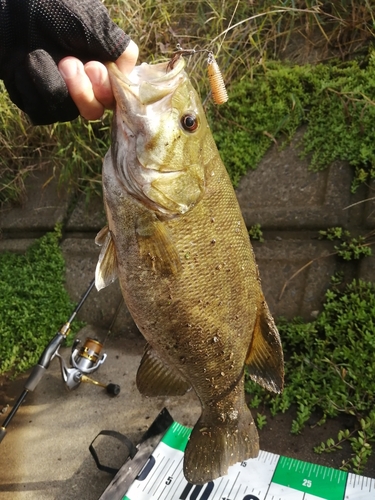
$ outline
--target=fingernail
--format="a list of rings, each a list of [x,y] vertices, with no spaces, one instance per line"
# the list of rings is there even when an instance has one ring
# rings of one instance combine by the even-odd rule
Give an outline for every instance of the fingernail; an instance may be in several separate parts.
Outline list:
[[[59,66],[59,70],[62,75],[64,79],[69,79],[73,78],[79,74],[80,72],[80,64],[83,66],[80,62],[81,61],[71,60],[67,60],[62,62]]]
[[[103,85],[104,77],[103,79],[103,74],[98,68],[94,68],[94,69],[89,70],[89,72],[86,71],[86,74],[88,74],[92,84],[97,85]]]

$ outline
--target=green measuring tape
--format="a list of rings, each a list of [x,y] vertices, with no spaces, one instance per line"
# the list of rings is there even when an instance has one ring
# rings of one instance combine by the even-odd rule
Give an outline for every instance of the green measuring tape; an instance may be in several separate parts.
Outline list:
[[[320,500],[375,500],[375,479],[369,478],[322,466],[261,451],[258,457],[235,465],[230,468],[228,475],[201,486],[192,485],[185,480],[182,470],[183,454],[191,430],[174,421],[123,498],[123,500]]]

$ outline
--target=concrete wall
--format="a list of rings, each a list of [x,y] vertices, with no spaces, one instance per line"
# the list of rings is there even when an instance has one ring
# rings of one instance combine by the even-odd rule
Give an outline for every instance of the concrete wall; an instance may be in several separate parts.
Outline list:
[[[334,226],[342,226],[349,229],[352,233],[365,235],[375,228],[375,202],[371,201],[346,209],[349,205],[373,197],[375,184],[369,187],[362,186],[355,195],[350,193],[352,169],[346,163],[335,163],[327,170],[317,173],[308,172],[308,161],[299,157],[298,144],[302,136],[302,129],[296,135],[291,145],[280,151],[276,146],[272,146],[256,170],[248,173],[242,180],[237,190],[237,194],[247,226],[260,223],[266,241],[253,243],[261,275],[265,295],[273,315],[290,318],[299,315],[311,320],[319,311],[332,274],[343,269],[348,278],[358,277],[371,282],[375,277],[375,256],[358,262],[344,265],[334,256],[332,243],[318,239],[318,230]],[[101,200],[93,199],[87,207],[83,198],[74,201],[67,192],[57,192],[55,180],[44,185],[52,173],[44,171],[36,173],[28,179],[27,188],[28,198],[23,207],[3,210],[0,214],[1,239],[0,250],[24,251],[34,238],[53,228],[56,222],[65,222],[65,232],[62,248],[67,263],[66,286],[73,300],[78,300],[93,278],[99,249],[94,242],[95,234],[106,224]],[[122,298],[117,283],[98,293],[94,289],[79,315],[89,323],[108,328]],[[111,330],[127,330],[129,335],[135,334],[135,328],[125,307],[120,306],[120,313]]]

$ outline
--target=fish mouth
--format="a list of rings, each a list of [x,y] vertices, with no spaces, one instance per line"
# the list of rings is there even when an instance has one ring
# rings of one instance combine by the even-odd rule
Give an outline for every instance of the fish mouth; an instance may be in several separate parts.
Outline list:
[[[169,61],[151,65],[144,63],[135,67],[129,75],[124,75],[118,68],[115,63],[107,63],[107,68],[113,92],[117,105],[121,106],[121,102],[125,99],[128,107],[131,100],[135,98],[139,104],[144,105],[154,104],[174,92],[174,91],[186,77],[183,72],[185,65],[184,59],[181,56],[172,67]]]

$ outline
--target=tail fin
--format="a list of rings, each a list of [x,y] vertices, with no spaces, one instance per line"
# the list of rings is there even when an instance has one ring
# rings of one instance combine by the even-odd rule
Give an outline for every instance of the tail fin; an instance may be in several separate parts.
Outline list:
[[[204,484],[228,473],[228,467],[244,460],[257,457],[259,452],[259,436],[252,415],[244,402],[235,419],[226,418],[224,423],[212,418],[210,414],[210,408],[204,410],[193,430],[185,451],[184,464],[184,474],[187,481],[193,484]]]

